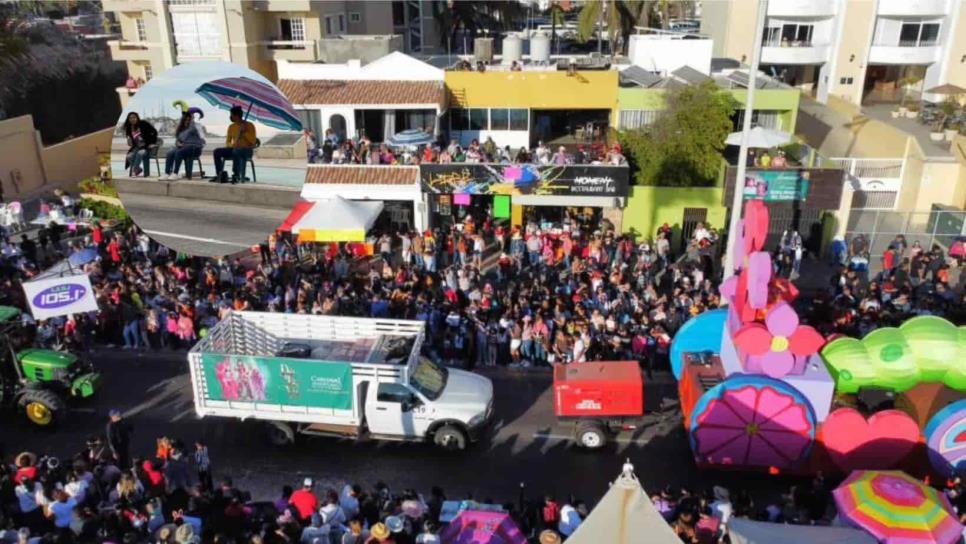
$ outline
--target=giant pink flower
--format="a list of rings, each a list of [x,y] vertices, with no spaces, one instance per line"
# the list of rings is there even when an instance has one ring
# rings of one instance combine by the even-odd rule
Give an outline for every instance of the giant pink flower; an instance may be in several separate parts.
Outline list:
[[[826,341],[814,328],[800,324],[797,314],[786,302],[780,302],[770,309],[765,316],[765,324],[754,322],[745,324],[733,335],[734,343],[746,357],[746,369],[758,369],[771,377],[780,378],[791,372],[795,365],[796,358],[809,356],[817,352]]]

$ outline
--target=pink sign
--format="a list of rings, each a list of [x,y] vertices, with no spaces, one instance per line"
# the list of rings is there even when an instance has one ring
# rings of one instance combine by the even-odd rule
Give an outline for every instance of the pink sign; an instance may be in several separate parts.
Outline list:
[[[467,193],[458,193],[453,195],[453,204],[459,206],[469,206],[471,201],[471,195]]]

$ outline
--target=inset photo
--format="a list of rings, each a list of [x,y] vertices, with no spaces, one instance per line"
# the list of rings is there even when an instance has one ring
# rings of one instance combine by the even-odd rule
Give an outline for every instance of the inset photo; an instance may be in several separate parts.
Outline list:
[[[111,168],[120,199],[135,223],[156,241],[175,250],[196,256],[217,257],[234,254],[261,243],[284,221],[298,199],[305,177],[307,159],[301,120],[284,95],[268,80],[250,69],[222,61],[179,64],[140,87],[124,108],[112,139]]]

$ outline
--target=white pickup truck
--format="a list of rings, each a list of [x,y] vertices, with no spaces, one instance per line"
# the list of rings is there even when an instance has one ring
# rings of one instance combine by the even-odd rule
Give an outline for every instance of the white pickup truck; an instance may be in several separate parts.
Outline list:
[[[413,321],[254,312],[231,312],[191,349],[188,356],[196,412],[201,416],[218,416],[267,421],[270,441],[281,445],[293,442],[298,434],[406,441],[430,441],[446,449],[461,450],[477,438],[493,413],[493,384],[488,378],[466,371],[442,367],[419,355],[424,336],[424,323]]]

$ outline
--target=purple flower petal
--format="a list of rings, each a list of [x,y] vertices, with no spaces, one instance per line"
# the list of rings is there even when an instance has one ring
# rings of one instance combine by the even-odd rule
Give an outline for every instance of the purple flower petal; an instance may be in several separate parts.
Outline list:
[[[792,369],[794,365],[794,355],[788,350],[781,352],[770,351],[760,357],[762,369],[769,376],[773,378],[781,378],[787,375]]]
[[[771,278],[772,271],[771,258],[767,252],[754,252],[749,256],[748,279],[748,295],[749,303],[753,308],[762,309],[766,307],[768,302],[768,283]]]
[[[791,306],[784,302],[779,302],[765,315],[766,326],[773,335],[787,337],[794,334],[799,324],[799,319],[796,312]]]

